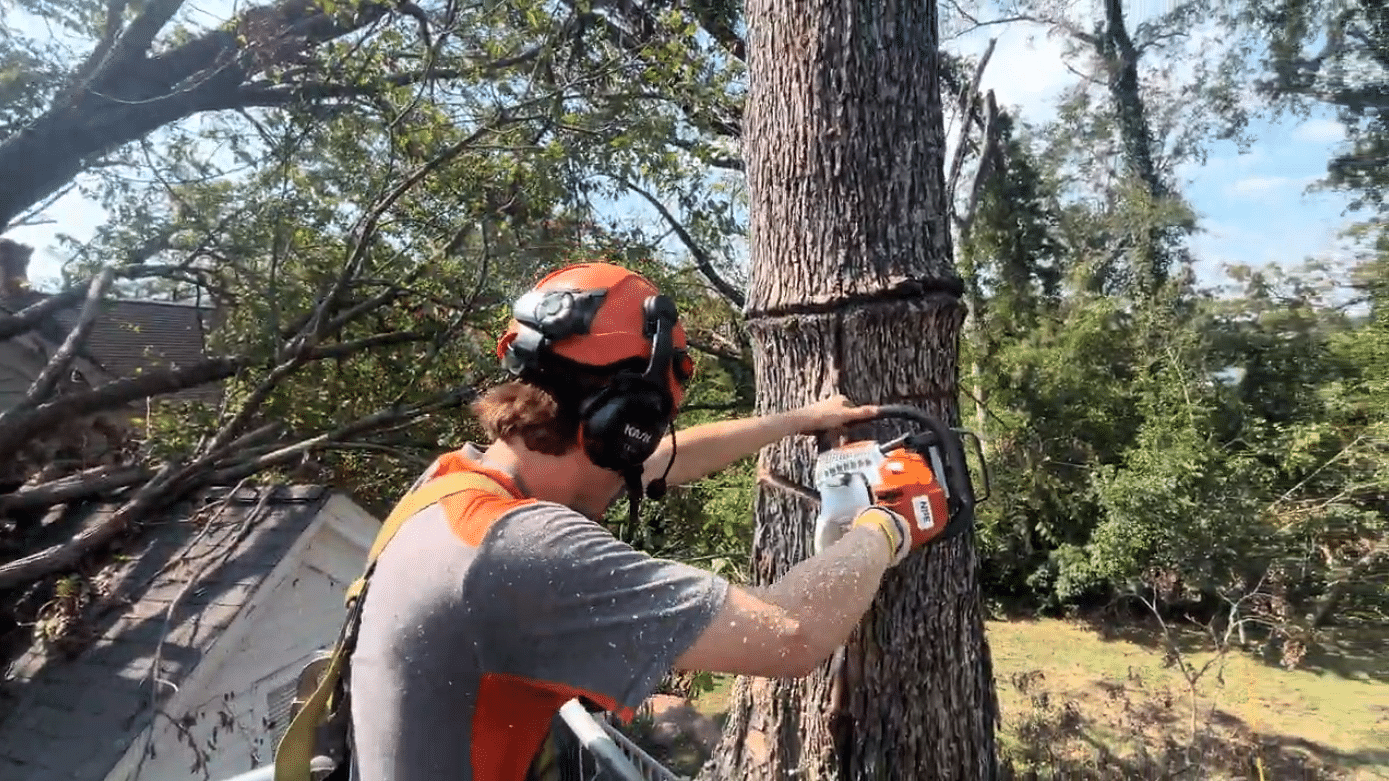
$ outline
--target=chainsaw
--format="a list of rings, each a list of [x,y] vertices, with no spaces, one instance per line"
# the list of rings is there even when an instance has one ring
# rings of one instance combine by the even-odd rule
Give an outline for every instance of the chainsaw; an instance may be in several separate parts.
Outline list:
[[[900,418],[915,423],[918,429],[888,441],[862,440],[833,445],[829,436],[818,436],[819,448],[813,474],[816,491],[821,496],[828,496],[832,489],[860,480],[875,503],[891,499],[893,492],[908,484],[927,485],[927,492],[911,502],[915,518],[909,519],[923,529],[935,530],[930,545],[952,539],[973,525],[975,506],[989,497],[989,477],[979,438],[973,432],[949,427],[935,417],[909,405],[885,405],[873,419]],[[963,444],[966,439],[972,441],[982,478],[984,494],[977,497]],[[842,510],[822,501],[815,528],[821,528],[823,519]]]

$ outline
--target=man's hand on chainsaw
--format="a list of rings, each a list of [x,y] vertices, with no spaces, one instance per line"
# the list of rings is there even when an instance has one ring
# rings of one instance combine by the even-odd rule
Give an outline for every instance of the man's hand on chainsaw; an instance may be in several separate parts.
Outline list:
[[[830,546],[855,526],[866,525],[881,531],[892,553],[894,564],[900,563],[911,550],[929,543],[945,531],[948,520],[948,506],[944,492],[924,458],[915,453],[898,451],[871,471],[879,477],[870,486],[863,471],[847,471],[819,481],[821,504],[814,531],[814,549],[817,554]]]
[[[855,518],[854,525],[872,524],[882,529],[893,549],[894,566],[904,560],[910,551],[929,543],[945,531],[948,521],[948,506],[943,489],[933,476],[925,460],[916,454],[901,454],[887,461],[883,469],[883,480],[872,488],[874,504]]]
[[[805,406],[793,411],[799,433],[806,434],[831,430],[874,417],[879,414],[879,407],[875,405],[856,405],[846,396],[841,394]]]
[[[818,554],[839,540],[850,528],[860,513],[872,505],[873,501],[870,488],[861,473],[844,473],[834,481],[820,486],[819,496],[821,507],[816,519],[813,543],[813,551]]]

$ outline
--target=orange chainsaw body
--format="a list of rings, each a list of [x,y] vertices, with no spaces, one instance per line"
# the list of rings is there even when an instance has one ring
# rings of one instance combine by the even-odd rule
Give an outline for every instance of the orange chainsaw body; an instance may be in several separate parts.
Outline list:
[[[861,480],[875,503],[898,505],[907,486],[924,486],[927,490],[912,489],[918,496],[912,501],[910,521],[927,533],[927,542],[936,543],[952,538],[973,527],[976,503],[986,500],[989,489],[989,477],[979,440],[972,432],[953,428],[922,410],[905,404],[889,404],[880,407],[874,419],[905,419],[914,424],[914,430],[888,441],[859,440],[833,445],[827,431],[818,436],[818,452],[812,472],[816,490],[821,492],[845,485],[852,479]],[[974,443],[985,494],[977,495],[964,448],[965,437]]]
[[[913,500],[911,521],[920,529],[928,532],[928,540],[933,539],[945,530],[949,519],[949,511],[946,488],[924,455],[905,447],[898,447],[884,453],[881,444],[871,439],[844,444],[823,455],[826,462],[820,477],[848,472],[856,472],[862,475],[870,489],[875,503],[892,505],[900,499],[905,488],[909,486],[926,486],[925,493]]]

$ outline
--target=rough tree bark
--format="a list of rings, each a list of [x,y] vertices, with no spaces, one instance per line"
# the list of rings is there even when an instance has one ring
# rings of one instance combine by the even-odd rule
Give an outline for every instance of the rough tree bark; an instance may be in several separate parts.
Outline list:
[[[745,113],[744,155],[750,193],[752,274],[746,312],[754,343],[759,412],[781,411],[839,391],[862,403],[906,402],[954,420],[962,286],[953,268],[943,168],[943,130],[937,80],[937,20],[933,3],[833,3],[822,0],[748,0],[750,92]],[[990,779],[997,775],[994,738],[997,708],[978,585],[978,562],[972,534],[912,556],[888,575],[869,615],[837,658],[802,680],[739,679],[723,740],[704,772],[708,779]],[[768,483],[758,487],[753,579],[766,585],[809,554],[813,511],[806,498]],[[808,484],[816,445],[802,436],[770,447],[761,456],[763,470]],[[878,423],[871,433],[899,431],[895,424]]]

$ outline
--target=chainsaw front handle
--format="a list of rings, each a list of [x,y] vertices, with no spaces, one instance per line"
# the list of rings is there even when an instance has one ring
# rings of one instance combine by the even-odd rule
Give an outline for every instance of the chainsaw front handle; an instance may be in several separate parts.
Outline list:
[[[913,421],[930,431],[935,437],[935,441],[947,450],[948,457],[961,467],[957,473],[952,469],[947,486],[953,491],[960,490],[960,495],[969,497],[971,507],[987,499],[991,492],[990,477],[983,455],[981,442],[975,432],[949,427],[937,418],[909,405],[898,404],[894,405],[884,405],[873,419],[901,418]],[[966,436],[973,440],[975,453],[979,461],[984,491],[983,497],[977,494],[969,475],[968,464],[963,447],[963,441]]]

